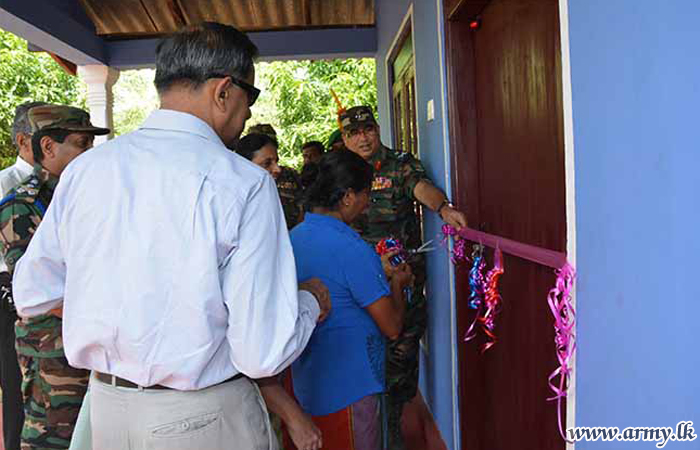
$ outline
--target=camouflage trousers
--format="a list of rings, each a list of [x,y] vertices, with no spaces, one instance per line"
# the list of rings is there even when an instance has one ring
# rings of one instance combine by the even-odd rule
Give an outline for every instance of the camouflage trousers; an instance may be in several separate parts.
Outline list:
[[[407,307],[404,322],[404,328],[399,338],[388,344],[386,363],[386,384],[387,388],[386,403],[388,442],[388,450],[399,450],[404,448],[401,432],[401,417],[404,405],[415,397],[418,389],[420,342],[427,325],[427,305],[422,286],[418,285],[414,288],[411,302]]]
[[[35,357],[19,354],[18,357],[23,376],[22,387],[25,415],[25,422],[22,431],[21,450],[68,449],[80,408],[87,389],[89,375],[89,371],[72,368],[65,357]]]

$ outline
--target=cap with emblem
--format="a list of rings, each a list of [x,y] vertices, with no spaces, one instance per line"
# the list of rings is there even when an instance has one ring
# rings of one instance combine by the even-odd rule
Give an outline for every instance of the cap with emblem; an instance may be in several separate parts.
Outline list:
[[[105,135],[110,133],[110,130],[106,128],[96,127],[91,123],[89,114],[85,111],[79,108],[62,105],[43,105],[31,108],[27,114],[32,133],[45,130],[61,130],[90,133],[96,135]]]
[[[377,124],[373,114],[371,108],[367,106],[355,106],[341,113],[339,117],[343,132],[368,124]]]
[[[274,128],[269,124],[257,124],[252,126],[248,129],[248,133],[264,134],[276,140],[277,138],[277,134]]]

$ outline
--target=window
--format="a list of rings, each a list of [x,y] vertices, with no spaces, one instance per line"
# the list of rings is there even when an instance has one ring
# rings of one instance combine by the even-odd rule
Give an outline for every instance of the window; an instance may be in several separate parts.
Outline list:
[[[417,156],[418,148],[416,117],[415,79],[412,35],[410,25],[402,33],[399,42],[390,58],[392,94],[393,135],[395,148],[411,153]]]

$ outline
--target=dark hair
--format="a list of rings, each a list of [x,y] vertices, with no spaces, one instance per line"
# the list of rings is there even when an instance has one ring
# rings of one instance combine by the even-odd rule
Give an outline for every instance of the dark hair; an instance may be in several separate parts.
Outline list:
[[[49,104],[45,102],[38,101],[34,102],[26,102],[17,106],[15,110],[14,120],[12,125],[11,136],[13,144],[17,147],[17,135],[21,133],[24,134],[31,134],[31,126],[28,119],[28,111],[35,106],[43,106]]]
[[[248,160],[253,160],[255,153],[267,145],[273,145],[277,150],[278,146],[277,141],[268,135],[260,133],[251,133],[239,140],[234,147],[234,151]]]
[[[41,146],[41,139],[46,136],[47,136],[57,143],[63,143],[70,134],[74,133],[76,132],[62,129],[48,129],[46,130],[42,130],[35,132],[32,136],[32,150],[35,162],[40,163],[44,160],[44,155]]]
[[[300,182],[304,190],[310,187],[316,179],[319,171],[318,164],[311,162],[303,166],[300,175]]]
[[[240,78],[245,78],[253,71],[254,61],[258,54],[258,49],[245,34],[231,26],[210,22],[204,22],[200,24],[186,27],[161,41],[156,48],[156,68],[155,85],[159,93],[163,93],[175,84],[183,84],[195,90],[215,73],[231,75]]]
[[[321,156],[325,152],[325,148],[323,144],[321,142],[317,141],[310,141],[305,143],[301,146],[302,150],[303,150],[307,148],[315,148],[319,153]]]
[[[373,177],[373,168],[361,157],[353,152],[345,150],[325,154],[317,166],[317,176],[306,192],[306,204],[308,208],[319,207],[335,209],[347,191],[351,189],[355,192],[359,192],[371,188]]]

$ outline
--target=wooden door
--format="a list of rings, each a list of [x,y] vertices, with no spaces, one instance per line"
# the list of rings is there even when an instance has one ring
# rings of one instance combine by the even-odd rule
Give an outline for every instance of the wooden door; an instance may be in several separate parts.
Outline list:
[[[557,251],[566,251],[566,229],[564,153],[558,0],[445,0],[447,55],[455,201],[467,211],[471,226],[493,234]],[[565,449],[565,444],[558,432],[556,405],[546,400],[551,395],[546,378],[556,368],[553,323],[545,298],[554,281],[552,270],[505,254],[505,272],[500,281],[504,306],[497,320],[498,343],[483,355],[477,350],[483,341],[462,342],[460,348],[460,403],[463,450],[536,450]],[[467,307],[467,270],[459,270],[457,279],[459,334],[463,337],[475,313]]]

